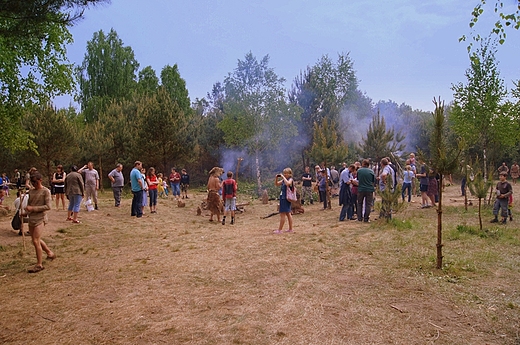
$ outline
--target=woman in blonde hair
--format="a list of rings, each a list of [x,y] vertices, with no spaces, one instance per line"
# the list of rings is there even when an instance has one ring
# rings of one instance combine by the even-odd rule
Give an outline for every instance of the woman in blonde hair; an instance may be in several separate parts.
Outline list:
[[[291,188],[292,191],[295,188],[292,176],[292,171],[290,168],[286,168],[283,170],[283,174],[276,175],[275,180],[275,186],[281,186],[281,190],[279,200],[279,205],[280,221],[278,230],[273,231],[276,234],[280,234],[284,225],[286,216],[287,217],[289,228],[286,232],[293,232],[293,221],[291,213],[291,203],[287,199],[287,188]]]

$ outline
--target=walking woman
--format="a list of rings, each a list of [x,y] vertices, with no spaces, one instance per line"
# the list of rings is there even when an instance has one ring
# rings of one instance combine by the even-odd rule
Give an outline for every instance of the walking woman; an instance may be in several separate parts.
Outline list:
[[[37,263],[34,267],[28,270],[29,273],[37,273],[44,269],[42,255],[44,250],[45,251],[49,260],[53,260],[56,256],[41,238],[44,226],[48,222],[46,212],[51,209],[51,195],[50,190],[42,185],[42,176],[38,171],[32,173],[30,179],[34,189],[29,191],[29,195],[28,204],[26,208],[29,218],[29,230],[36,253]]]
[[[285,221],[287,217],[289,229],[285,232],[293,232],[293,221],[291,211],[291,204],[289,200],[287,200],[287,188],[294,189],[294,185],[292,176],[293,174],[291,168],[286,168],[283,170],[283,174],[276,175],[275,180],[275,186],[281,186],[279,201],[279,205],[280,221],[278,229],[273,232],[276,234],[281,234]]]

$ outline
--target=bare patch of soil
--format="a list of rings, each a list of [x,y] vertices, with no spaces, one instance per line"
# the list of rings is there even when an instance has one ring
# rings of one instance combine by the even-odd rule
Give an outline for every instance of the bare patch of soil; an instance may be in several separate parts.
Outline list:
[[[478,228],[475,205],[466,213],[457,186],[447,187],[445,219],[445,270],[435,270],[436,214],[435,209],[419,210],[420,198],[416,197],[404,213],[395,215],[394,225],[376,219],[368,224],[352,221],[338,222],[337,198],[333,200],[333,209],[322,211],[320,203],[305,207],[305,214],[294,216],[295,233],[274,235],[279,217],[261,218],[276,211],[276,203],[265,205],[254,199],[237,218],[235,225],[210,223],[207,211],[197,217],[196,210],[206,195],[194,192],[181,209],[172,200],[160,199],[157,214],[146,213],[142,220],[130,217],[130,199],[125,199],[122,208],[115,208],[109,192],[102,193],[99,211],[79,213],[82,224],[67,223],[65,211],[49,211],[50,223],[46,226],[44,238],[58,256],[57,260],[45,262],[45,270],[37,274],[25,273],[35,263],[34,250],[28,237],[24,251],[21,238],[10,227],[10,219],[4,217],[0,223],[0,293],[2,300],[0,343],[13,344],[385,344],[520,344],[519,237],[515,223],[491,227],[481,236],[457,232],[456,226],[461,224]],[[246,196],[240,196],[239,202],[250,201]],[[486,210],[486,226],[491,211]]]

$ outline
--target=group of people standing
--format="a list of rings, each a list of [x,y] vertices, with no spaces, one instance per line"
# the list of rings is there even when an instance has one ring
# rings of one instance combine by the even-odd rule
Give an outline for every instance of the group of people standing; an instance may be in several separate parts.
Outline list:
[[[235,224],[236,200],[236,195],[238,187],[237,183],[233,178],[233,171],[227,171],[227,178],[222,182],[220,178],[224,170],[219,167],[215,167],[210,170],[207,186],[207,203],[208,209],[211,213],[209,221],[213,222],[215,214],[218,222],[220,222],[221,208],[222,208],[221,197],[224,204],[224,212],[222,221],[222,225],[225,225],[227,215],[231,216],[230,225]]]
[[[130,175],[131,190],[133,195],[132,200],[131,215],[141,219],[144,213],[144,209],[147,205],[149,200],[150,213],[157,213],[157,201],[159,196],[168,195],[168,187],[162,173],[156,174],[155,168],[151,167],[146,170],[143,166],[141,161],[136,161]],[[188,198],[188,192],[190,180],[186,170],[182,168],[182,175],[178,173],[176,168],[173,167],[169,176],[170,185],[172,194],[175,200],[180,200],[182,193],[182,198]],[[114,190],[114,198],[116,201],[116,207],[120,207],[120,189]],[[124,185],[124,179],[121,173],[121,177]],[[114,189],[114,184],[111,185]],[[119,168],[122,170],[122,166]]]

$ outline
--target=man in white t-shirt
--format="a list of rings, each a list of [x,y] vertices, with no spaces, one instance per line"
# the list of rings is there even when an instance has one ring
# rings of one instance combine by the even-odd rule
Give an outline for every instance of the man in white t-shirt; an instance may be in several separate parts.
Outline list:
[[[85,196],[86,200],[91,199],[95,206],[95,210],[98,210],[98,202],[97,191],[99,188],[99,176],[98,172],[94,168],[94,163],[90,161],[84,166],[77,171],[83,175],[85,183]]]

